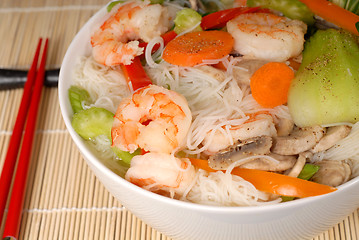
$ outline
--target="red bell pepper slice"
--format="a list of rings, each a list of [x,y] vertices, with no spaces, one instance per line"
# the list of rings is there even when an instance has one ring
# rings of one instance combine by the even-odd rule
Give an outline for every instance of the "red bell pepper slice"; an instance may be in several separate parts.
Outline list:
[[[217,28],[221,28],[225,26],[227,22],[239,15],[242,14],[246,13],[250,13],[258,11],[261,7],[239,7],[235,8],[227,9],[212,13],[203,17],[202,16],[201,26],[203,30],[205,30]]]
[[[130,89],[134,91],[138,89],[146,86],[152,84],[151,80],[146,73],[141,63],[141,61],[139,57],[135,57],[132,63],[128,65],[121,65],[121,67],[123,71],[127,81],[127,83]]]
[[[144,56],[144,52],[143,54],[136,57],[134,59],[132,63],[128,65],[121,65],[121,67],[125,75],[129,88],[133,90],[134,91],[138,89],[146,86],[153,83],[149,77],[146,73],[141,63],[141,60]],[[162,37],[164,41],[164,45],[165,45],[170,41],[176,37],[177,35],[174,31],[170,31],[160,36]],[[160,45],[156,44],[152,49],[152,53],[153,53],[159,49]],[[142,42],[138,45],[141,47],[146,48],[147,44],[148,43]]]

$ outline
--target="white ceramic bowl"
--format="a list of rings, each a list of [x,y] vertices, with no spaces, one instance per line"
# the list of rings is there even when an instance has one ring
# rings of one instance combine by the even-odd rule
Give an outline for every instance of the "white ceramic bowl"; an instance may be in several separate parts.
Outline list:
[[[359,207],[359,177],[343,185],[335,192],[322,196],[314,197],[273,205],[257,207],[219,207],[200,205],[171,199],[144,190],[128,182],[117,175],[105,166],[87,144],[76,133],[71,125],[72,110],[68,98],[67,91],[72,83],[72,74],[76,61],[79,56],[89,55],[91,51],[90,38],[93,29],[103,18],[106,13],[105,6],[86,23],[73,40],[64,58],[60,73],[59,88],[59,97],[62,114],[68,130],[78,148],[91,169],[108,190],[112,194],[129,210],[139,218],[152,227],[172,238],[189,240],[232,239],[253,239],[257,240],[264,239],[309,239],[332,227]]]

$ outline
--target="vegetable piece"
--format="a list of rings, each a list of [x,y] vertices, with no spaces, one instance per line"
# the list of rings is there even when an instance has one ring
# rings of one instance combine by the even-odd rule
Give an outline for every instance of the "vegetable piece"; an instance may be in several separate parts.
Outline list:
[[[314,24],[315,20],[314,19],[314,15],[308,7],[303,3],[298,0],[247,0],[247,6],[251,7],[260,6],[271,9],[279,11],[285,16],[289,18],[294,19],[300,20],[310,25]]]
[[[240,14],[252,12],[263,11],[263,10],[258,7],[251,8],[245,7],[244,8],[240,7],[236,8],[228,9],[217,12],[212,13],[203,17],[200,26],[205,30],[216,28],[220,28],[225,26],[227,22]],[[173,30],[167,32],[161,36],[163,38],[164,42],[164,46],[165,46],[172,40],[177,36],[177,33]],[[152,53],[153,53],[159,49],[157,48],[161,45],[157,44],[152,48]],[[147,44],[146,42],[143,42],[139,43],[139,47],[141,47],[146,48]],[[144,52],[143,54],[139,56],[142,58],[144,57]]]
[[[327,29],[329,30],[318,30],[306,43],[302,63],[293,80],[289,91],[288,100],[288,104],[289,110],[296,125],[300,127],[310,126],[343,122],[349,122],[356,123],[359,119],[359,49],[357,37],[343,30]]]
[[[199,32],[193,32],[182,35],[169,42],[163,52],[162,58],[166,61],[172,64],[182,66],[194,66],[198,64],[202,63],[203,60],[215,59],[219,59],[224,57],[230,53],[233,47],[234,41],[233,37],[229,33],[221,31],[203,31]]]
[[[298,176],[299,179],[308,180],[318,171],[320,167],[316,165],[310,164],[305,164],[303,168]],[[293,197],[283,196],[281,197],[283,202],[290,201],[296,199]]]
[[[332,2],[337,5],[341,7],[346,9],[347,10],[356,14],[357,16],[359,13],[359,1],[357,0],[330,0],[328,1]]]
[[[109,140],[111,140],[111,131],[113,120],[114,114],[109,111],[105,109],[96,107],[94,107],[84,110],[73,115],[72,121],[72,125],[75,131],[83,138],[87,140],[90,140],[100,135],[104,135],[108,137]]]
[[[313,175],[317,172],[318,172],[318,171],[320,167],[318,165],[310,164],[305,164],[302,170],[298,176],[298,178],[305,180],[310,180]]]
[[[226,23],[230,20],[241,14],[255,12],[259,10],[261,8],[257,7],[250,8],[248,7],[238,7],[236,8],[232,8],[219,11],[212,13],[202,17],[201,26],[203,30],[213,29],[217,29],[225,27]]]
[[[108,4],[106,10],[107,8],[107,12],[110,12],[117,4],[126,2],[126,0],[117,0],[119,1],[115,1],[111,2]],[[161,4],[165,1],[163,0],[150,0],[150,3],[153,4]]]
[[[133,157],[137,155],[140,155],[142,151],[141,150],[140,148],[135,151],[132,153],[125,151],[123,151],[116,147],[112,147],[112,149],[119,159],[120,159],[124,162],[129,165]]]
[[[261,106],[271,108],[283,104],[287,102],[288,91],[291,82],[294,77],[294,71],[284,63],[276,62],[271,62],[264,65],[260,68],[253,74],[251,78],[250,85],[253,97]]]
[[[359,32],[355,26],[358,21],[359,23],[359,16],[332,3],[326,0],[299,0],[307,5],[310,10],[315,14],[330,22],[359,36]]]
[[[121,65],[123,71],[127,81],[128,87],[134,91],[138,89],[146,86],[153,83],[145,71],[141,63],[141,61],[139,57],[135,57],[133,61],[130,65]]]
[[[113,8],[114,7],[118,4],[120,3],[124,3],[126,1],[124,0],[117,0],[119,1],[114,1],[109,3],[107,6],[107,12],[110,12]]]
[[[165,1],[163,0],[150,0],[150,3],[153,4],[161,4]]]
[[[174,30],[177,34],[179,34],[188,30],[192,28],[195,28],[191,31],[202,31],[202,29],[200,25],[202,17],[199,13],[192,9],[188,8],[184,8],[176,13],[176,16],[174,20],[175,25]],[[193,27],[197,25],[197,27]]]
[[[280,195],[284,196],[288,196],[301,198],[315,196],[325,194],[336,191],[336,188],[292,177],[280,174],[258,170],[252,169],[237,168],[233,168],[232,174],[237,175],[241,177],[245,180],[253,184],[258,190],[266,192]],[[205,170],[209,172],[216,172],[212,169],[208,166],[208,161],[194,158],[190,158],[192,165],[198,168]]]
[[[77,86],[72,85],[68,90],[68,92],[70,103],[74,113],[77,113],[83,110],[82,104],[83,102],[87,103],[90,102],[91,99],[89,93],[84,89]]]

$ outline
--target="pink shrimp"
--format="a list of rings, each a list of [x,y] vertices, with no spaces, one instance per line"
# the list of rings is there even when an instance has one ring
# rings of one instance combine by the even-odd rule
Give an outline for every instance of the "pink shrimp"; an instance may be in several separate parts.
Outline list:
[[[94,34],[92,35],[91,42],[93,49],[92,53],[95,60],[100,63],[109,66],[113,66],[121,64],[129,65],[135,57],[143,53],[143,48],[139,47],[139,39],[147,42],[155,37],[159,36],[168,30],[170,26],[170,18],[166,7],[164,7],[159,4],[151,4],[147,1],[130,1],[130,2],[117,6],[111,11],[113,12],[110,16]]]
[[[125,99],[121,102],[115,115],[114,122],[112,129],[112,137],[113,145],[124,151],[134,152],[136,149],[140,148],[146,151],[168,153],[174,152],[184,146],[186,136],[190,126],[192,118],[191,113],[186,100],[183,96],[173,91],[154,85],[150,85],[135,92],[130,98]]]
[[[227,30],[232,35],[235,40],[234,49],[240,53],[247,56],[264,60],[281,62],[293,57],[297,56],[303,51],[304,37],[307,28],[306,24],[298,20],[291,20],[287,18],[268,13],[249,13],[240,15],[227,23]]]
[[[173,155],[164,153],[145,153],[147,154],[135,156],[131,161],[131,166],[127,172],[125,178],[136,185],[147,190],[171,197],[177,196],[181,196],[190,185],[195,177],[195,169],[188,160],[174,157]]]

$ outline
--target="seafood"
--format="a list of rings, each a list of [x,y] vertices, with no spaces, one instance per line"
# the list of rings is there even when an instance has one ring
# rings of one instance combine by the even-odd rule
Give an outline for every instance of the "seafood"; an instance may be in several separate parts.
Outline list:
[[[131,166],[127,172],[125,178],[138,186],[153,192],[159,193],[163,195],[168,195],[170,192],[171,197],[178,196],[182,196],[183,194],[193,181],[195,177],[195,170],[191,163],[185,159],[176,158],[172,155],[164,153],[145,153],[147,154],[135,156],[131,161]]]
[[[146,151],[168,153],[174,152],[184,146],[185,139],[191,123],[192,117],[191,112],[188,106],[187,102],[183,96],[175,92],[156,85],[150,85],[137,91],[129,98],[124,99],[120,104],[115,115],[111,134],[112,136],[113,145],[124,151],[134,152],[138,147]]]
[[[306,24],[298,20],[291,20],[287,18],[268,13],[249,13],[240,15],[227,23],[227,30],[232,35],[235,40],[234,49],[240,53],[240,54],[264,60],[282,62],[292,57],[296,57],[303,51],[304,37],[307,28]]]
[[[91,37],[91,43],[93,47],[92,54],[95,60],[100,63],[109,66],[113,66],[121,64],[129,65],[135,57],[142,54],[144,49],[139,46],[139,39],[147,42],[154,38],[159,36],[168,30],[172,21],[166,7],[164,7],[159,4],[149,4],[149,1],[132,1],[122,5],[117,10],[113,9],[113,13]]]

